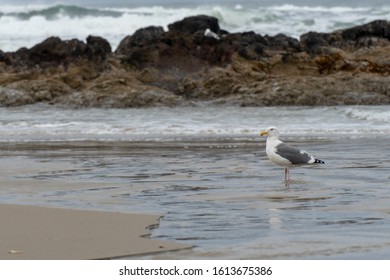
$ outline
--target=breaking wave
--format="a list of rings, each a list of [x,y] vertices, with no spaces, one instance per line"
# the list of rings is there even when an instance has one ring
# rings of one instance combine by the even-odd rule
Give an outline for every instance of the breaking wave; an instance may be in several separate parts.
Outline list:
[[[231,107],[189,107],[167,108],[123,109],[83,109],[75,110],[55,107],[41,104],[14,108],[0,108],[0,142],[19,141],[70,141],[74,140],[103,141],[218,141],[222,140],[252,142],[256,143],[260,142],[259,131],[273,125],[278,126],[284,139],[304,140],[314,139],[390,137],[389,114],[389,106],[348,106],[326,107],[255,107],[251,108]]]
[[[0,6],[0,49],[4,51],[14,51],[21,47],[31,47],[50,36],[58,36],[64,39],[76,38],[83,40],[89,35],[101,36],[107,39],[115,49],[124,37],[133,33],[138,29],[152,25],[163,26],[166,30],[168,24],[188,16],[203,14],[213,16],[218,18],[222,29],[232,32],[252,31],[264,35],[275,35],[281,33],[297,38],[302,34],[310,31],[327,32],[366,23],[378,19],[390,20],[390,6],[356,7],[317,7],[286,5],[263,7],[247,7],[243,5],[203,5],[192,7],[164,7],[160,6],[138,7],[111,7],[101,8],[70,5],[25,5],[21,6]]]
[[[379,122],[390,125],[390,111],[388,111],[388,107],[385,111],[385,107],[379,107],[372,107],[366,108],[368,107],[358,108],[351,108],[347,110],[346,111],[347,116],[351,118],[362,120],[377,122]]]

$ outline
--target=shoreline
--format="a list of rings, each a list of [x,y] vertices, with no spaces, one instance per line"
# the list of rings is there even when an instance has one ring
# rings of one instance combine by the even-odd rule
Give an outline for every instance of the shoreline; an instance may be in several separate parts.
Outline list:
[[[385,244],[388,236],[388,220],[387,185],[389,177],[388,159],[381,151],[387,147],[384,138],[336,139],[330,142],[313,140],[296,143],[292,140],[287,142],[309,151],[328,162],[325,166],[296,168],[292,172],[293,183],[287,190],[283,182],[283,169],[270,163],[265,154],[263,140],[256,148],[234,147],[200,149],[196,147],[170,147],[125,148],[102,150],[99,145],[81,150],[56,148],[40,149],[26,149],[21,154],[19,148],[3,152],[0,162],[2,183],[0,203],[37,205],[89,210],[85,211],[9,205],[0,207],[1,222],[15,239],[15,233],[23,236],[23,241],[32,236],[42,237],[42,231],[50,229],[53,220],[60,223],[58,229],[63,238],[72,238],[67,234],[84,232],[102,234],[106,241],[93,243],[100,246],[105,258],[113,257],[107,252],[117,248],[124,249],[123,243],[132,244],[129,240],[131,214],[120,213],[152,213],[142,220],[134,239],[137,245],[142,243],[155,244],[150,254],[120,257],[124,259],[268,259],[345,258],[381,257],[374,253]],[[0,246],[6,257],[33,259],[17,251],[30,252],[26,249],[9,243]],[[168,248],[161,240],[185,243],[185,248],[195,247],[191,250],[155,254]],[[46,244],[57,240],[52,238],[36,250],[40,253],[59,252],[56,248],[50,250]],[[149,232],[146,227],[155,224],[160,216],[153,213],[163,213],[160,225]],[[12,211],[12,207],[29,209],[27,215]],[[103,231],[85,224],[97,220]],[[126,239],[121,244],[117,245],[116,233]],[[72,244],[82,243],[90,240],[73,238]],[[117,230],[113,229],[111,223],[119,223]],[[29,226],[25,224],[18,219],[28,219]],[[345,234],[350,234],[351,238],[345,243]],[[153,239],[138,237],[150,234]],[[94,255],[76,258],[99,258]],[[88,214],[90,210],[118,212],[94,212]],[[74,253],[71,246],[64,247]],[[2,209],[9,208],[7,215]]]
[[[0,204],[0,222],[3,226],[0,247],[0,259],[6,260],[63,259],[71,260],[94,259],[109,259],[135,256],[187,249],[192,247],[174,242],[147,238],[150,234],[150,228],[158,224],[160,216],[148,214],[136,214],[83,210],[62,209],[36,206]]]

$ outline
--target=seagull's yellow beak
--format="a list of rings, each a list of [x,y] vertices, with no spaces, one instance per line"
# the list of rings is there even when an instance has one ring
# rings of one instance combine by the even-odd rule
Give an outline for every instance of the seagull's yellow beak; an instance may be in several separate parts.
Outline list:
[[[268,134],[268,132],[266,131],[261,131],[260,134],[260,136],[263,136]]]

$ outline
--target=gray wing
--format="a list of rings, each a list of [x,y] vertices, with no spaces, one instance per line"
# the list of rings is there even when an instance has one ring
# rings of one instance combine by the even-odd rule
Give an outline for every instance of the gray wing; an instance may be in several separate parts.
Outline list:
[[[310,162],[308,161],[314,160],[312,156],[306,152],[290,146],[284,143],[282,143],[276,146],[276,154],[280,155],[281,157],[285,158],[291,162],[293,164],[306,164]]]

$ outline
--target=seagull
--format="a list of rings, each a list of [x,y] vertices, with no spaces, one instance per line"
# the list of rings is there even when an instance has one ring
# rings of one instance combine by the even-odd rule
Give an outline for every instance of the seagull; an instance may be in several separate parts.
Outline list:
[[[293,166],[297,165],[310,164],[325,164],[325,162],[300,149],[290,146],[279,140],[279,131],[277,127],[272,126],[263,131],[260,132],[260,136],[267,135],[266,148],[266,153],[271,162],[277,165],[284,166],[285,168],[285,179],[286,185],[290,182],[290,178],[289,169]]]
[[[217,34],[213,32],[208,28],[205,30],[204,36],[214,38],[218,40],[220,39],[220,38]]]

